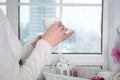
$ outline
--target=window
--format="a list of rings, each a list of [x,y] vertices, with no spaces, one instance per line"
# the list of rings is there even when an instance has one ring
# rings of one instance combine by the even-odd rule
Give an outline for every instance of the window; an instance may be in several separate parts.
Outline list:
[[[3,11],[6,15],[6,0],[0,0],[0,7]]]
[[[56,47],[53,51],[55,53],[60,51],[65,54],[62,55],[69,57],[71,62],[74,64],[79,65],[103,65],[104,68],[106,68],[107,56],[107,43],[108,37],[107,39],[108,33],[108,0],[6,0],[0,0],[0,6],[7,15],[8,18],[16,35],[18,35],[22,43],[24,44],[27,42],[32,41],[38,34],[43,34],[45,31],[42,21],[43,18],[48,17],[60,17],[65,25],[70,29],[74,30],[75,32],[75,34],[71,37],[63,42],[62,43],[60,46]],[[57,54],[52,54],[48,63],[48,65],[52,63],[55,61]],[[6,1],[7,1],[7,5],[6,2]]]
[[[103,3],[102,5],[102,0],[25,0],[20,0],[20,38],[23,44],[29,41],[32,41],[38,34],[38,33],[42,34],[45,30],[42,22],[43,18],[50,17],[58,17],[62,18],[63,23],[69,28],[67,29],[71,29],[75,31],[75,33],[73,36],[66,40],[60,45],[62,47],[56,47],[54,51],[53,51],[54,53],[59,52],[59,48],[61,48],[61,52],[64,53],[69,53],[76,54],[74,53],[80,54],[78,53],[85,54],[101,54],[102,52],[102,26],[103,28],[102,20],[103,22],[102,13],[102,9]]]

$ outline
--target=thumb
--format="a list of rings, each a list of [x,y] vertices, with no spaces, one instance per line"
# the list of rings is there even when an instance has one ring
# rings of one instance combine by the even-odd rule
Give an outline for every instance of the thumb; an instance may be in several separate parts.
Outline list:
[[[75,32],[73,31],[70,32],[66,34],[65,33],[64,40],[71,36],[73,36],[71,35]]]

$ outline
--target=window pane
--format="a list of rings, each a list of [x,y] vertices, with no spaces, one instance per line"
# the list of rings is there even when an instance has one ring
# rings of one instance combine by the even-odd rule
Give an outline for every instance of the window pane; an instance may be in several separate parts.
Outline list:
[[[59,0],[20,0],[20,2],[30,3],[32,2],[36,2],[49,3],[59,3],[61,1]]]
[[[63,3],[80,3],[91,4],[93,3],[97,4],[101,4],[102,2],[102,0],[63,0]]]
[[[23,44],[27,42],[31,41],[39,34],[37,33],[42,34],[45,30],[43,24],[43,18],[50,17],[59,17],[59,7],[45,7],[31,6],[20,6],[20,38]]]
[[[64,41],[62,45],[62,49],[63,53],[101,53],[101,15],[102,11],[101,9],[103,8],[99,7],[91,7],[85,6],[87,7],[63,7],[63,20],[62,20],[64,24],[65,24],[67,28],[68,26],[68,29],[73,29],[75,31],[74,35],[65,41]]]
[[[0,7],[6,16],[6,6],[4,5],[0,5]]]
[[[0,0],[0,2],[6,2],[6,0]]]

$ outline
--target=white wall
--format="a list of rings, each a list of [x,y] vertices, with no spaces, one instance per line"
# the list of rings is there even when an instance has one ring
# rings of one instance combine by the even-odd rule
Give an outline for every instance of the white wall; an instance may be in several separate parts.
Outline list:
[[[114,0],[109,0],[109,14],[108,23],[109,29],[108,27],[109,31],[108,29],[109,33],[109,34],[108,38],[109,36],[108,43],[108,47],[109,45],[108,50],[108,68],[109,70],[113,70],[113,61],[111,55],[111,50],[114,45]]]
[[[116,31],[116,27],[120,26],[120,0],[110,0],[109,3],[109,25],[108,23],[109,27],[109,54],[108,52],[109,56],[109,59],[108,57],[109,61],[109,65],[108,68],[109,70],[113,70],[114,69],[114,65],[113,60],[111,56],[111,51],[114,46],[115,40]]]
[[[17,0],[7,0],[7,16],[9,20],[13,30],[15,33],[17,37],[18,35],[18,12],[17,14],[18,10],[17,12],[18,8],[18,4],[17,6],[18,2]]]
[[[120,26],[120,0],[115,0],[115,6],[114,4],[115,8],[115,22],[114,26],[116,27]]]

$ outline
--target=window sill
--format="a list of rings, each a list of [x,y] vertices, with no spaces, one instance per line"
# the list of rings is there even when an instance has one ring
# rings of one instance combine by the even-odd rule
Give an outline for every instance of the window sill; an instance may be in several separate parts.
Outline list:
[[[77,54],[79,55],[75,54],[77,55],[71,54],[62,54],[61,56],[64,56],[69,58],[70,62],[74,65],[104,65],[105,63],[104,59],[104,55],[92,54],[94,55],[88,54]],[[57,60],[60,56],[58,54],[51,54],[47,63],[45,64],[48,65],[52,65],[54,63],[55,64]]]

